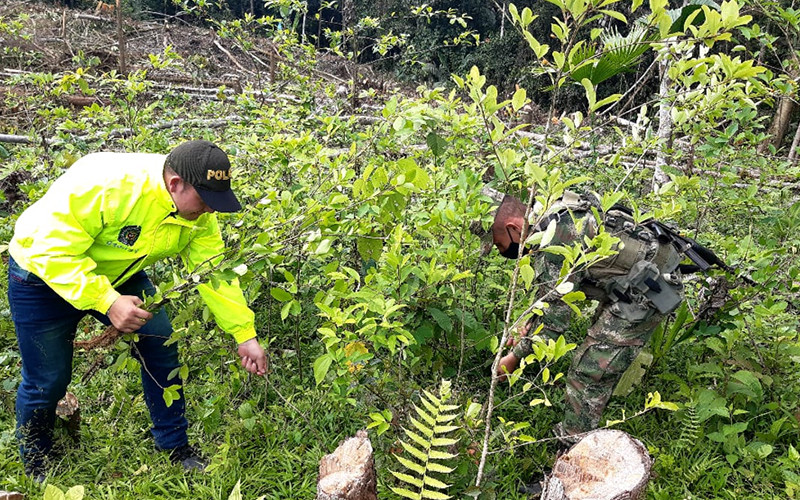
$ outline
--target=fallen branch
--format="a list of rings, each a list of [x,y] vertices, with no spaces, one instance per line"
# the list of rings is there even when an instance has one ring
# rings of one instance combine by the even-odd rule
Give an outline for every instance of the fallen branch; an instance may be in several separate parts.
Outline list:
[[[255,73],[243,67],[236,58],[215,39],[213,42],[215,46],[227,56],[231,61],[236,66],[242,71],[253,76],[255,75]]]

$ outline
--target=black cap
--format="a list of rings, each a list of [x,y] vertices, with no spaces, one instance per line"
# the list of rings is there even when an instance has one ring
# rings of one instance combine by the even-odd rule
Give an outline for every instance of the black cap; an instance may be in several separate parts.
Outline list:
[[[242,206],[231,189],[230,176],[230,162],[226,153],[212,142],[204,140],[194,140],[183,143],[172,150],[166,160],[166,164],[184,180],[194,187],[206,205],[218,212],[235,212],[241,210]]]

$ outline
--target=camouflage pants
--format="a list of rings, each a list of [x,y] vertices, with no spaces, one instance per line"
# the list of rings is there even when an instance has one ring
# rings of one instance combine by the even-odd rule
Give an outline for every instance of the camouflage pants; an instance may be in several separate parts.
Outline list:
[[[634,300],[627,302],[612,300],[601,281],[593,279],[586,270],[575,273],[571,278],[575,290],[583,291],[588,298],[599,302],[585,339],[575,352],[566,380],[566,406],[563,425],[568,433],[584,432],[596,428],[617,383],[636,357],[655,329],[665,316],[659,312],[646,300]],[[542,324],[541,335],[550,338],[566,335],[572,315],[571,308],[554,296],[542,316],[534,316],[531,332]],[[557,255],[540,252],[536,256],[534,264],[543,289],[552,289],[548,284],[556,282],[563,264],[563,258]],[[593,231],[591,223],[579,233],[568,214],[558,222],[554,243],[568,245],[582,240],[584,235]]]

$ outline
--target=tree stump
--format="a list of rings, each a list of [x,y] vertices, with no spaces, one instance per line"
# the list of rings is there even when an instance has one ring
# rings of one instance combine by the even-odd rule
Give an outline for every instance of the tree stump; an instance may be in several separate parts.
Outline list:
[[[565,454],[557,459],[550,476],[545,480],[541,500],[639,500],[645,498],[647,484],[650,478],[652,460],[643,444],[626,433],[618,430],[602,429],[588,434]]]
[[[4,491],[0,491],[0,500],[24,500],[25,496],[21,493],[17,492]]]
[[[377,484],[372,447],[365,430],[360,430],[355,437],[349,438],[342,442],[336,450],[331,454],[324,456],[320,462],[319,475],[317,486],[317,500],[377,500]]]

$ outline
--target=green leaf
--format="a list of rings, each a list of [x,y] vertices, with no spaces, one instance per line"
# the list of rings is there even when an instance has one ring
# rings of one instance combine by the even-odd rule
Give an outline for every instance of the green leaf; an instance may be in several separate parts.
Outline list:
[[[439,451],[435,450],[431,450],[429,454],[431,459],[439,460],[443,460],[455,458],[457,455]]]
[[[435,157],[439,157],[443,155],[446,150],[448,145],[447,141],[439,136],[434,132],[429,132],[426,137],[426,142],[432,153]]]
[[[445,489],[451,486],[441,481],[430,476],[425,476],[424,481],[425,485],[440,489]]]
[[[420,450],[409,444],[404,442],[405,441],[400,441],[403,448],[410,454],[414,457],[424,463],[428,461],[428,455]]]
[[[594,110],[596,101],[596,92],[592,83],[588,78],[584,78],[580,80],[581,85],[585,88],[585,92],[588,103],[589,110]]]
[[[640,383],[643,377],[646,372],[646,368],[650,366],[653,360],[653,355],[645,351],[641,351],[623,374],[620,380],[614,390],[614,396],[626,396],[632,392],[633,388]]]
[[[395,472],[390,469],[390,473],[402,481],[412,485],[418,488],[423,487],[423,481],[412,476],[408,474]]]
[[[272,297],[281,302],[286,302],[292,300],[293,296],[288,292],[278,287],[273,287],[269,290]]]
[[[421,493],[422,498],[425,498],[433,500],[447,500],[451,498],[451,496],[446,495],[442,493],[431,490],[423,489]]]
[[[57,487],[53,485],[48,484],[45,489],[44,495],[43,496],[43,500],[65,500],[65,496],[63,492]]]
[[[427,462],[427,469],[431,471],[439,473],[448,474],[452,472],[456,468],[451,468],[435,462]],[[401,457],[397,457],[398,459]],[[423,470],[424,473],[424,467]]]
[[[535,272],[533,268],[529,264],[525,264],[520,266],[520,274],[526,287],[529,289],[535,277]]]
[[[607,10],[601,9],[600,12],[607,15],[608,16],[627,24],[627,19],[622,13],[615,11],[611,10]]]
[[[326,238],[321,241],[317,247],[314,253],[316,255],[323,255],[327,253],[330,249],[331,247],[331,243],[332,243],[330,239]]]
[[[431,442],[419,435],[405,428],[402,429],[408,437],[409,437],[424,449],[430,448]]]
[[[242,481],[238,480],[234,487],[229,496],[228,500],[242,500],[241,487],[241,482]]]
[[[442,311],[436,308],[429,308],[428,310],[433,317],[437,324],[444,330],[449,333],[451,333],[453,329],[453,325],[452,321],[448,315]]]
[[[416,463],[411,460],[395,454],[395,458],[403,465],[407,468],[415,472],[421,476],[425,474],[425,466]],[[430,463],[428,463],[428,468],[430,468]]]
[[[85,490],[83,485],[77,485],[68,489],[65,495],[65,500],[82,500],[85,494]]]
[[[526,100],[526,91],[524,88],[520,88],[515,91],[511,101],[512,105],[512,108],[515,112],[520,110],[525,104]]]
[[[418,493],[414,493],[404,488],[390,487],[393,492],[405,498],[408,498],[412,500],[421,500],[421,495]]]
[[[324,379],[327,374],[332,363],[333,359],[330,354],[326,353],[315,360],[313,366],[313,370],[317,386],[324,380]]]
[[[555,220],[551,220],[548,225],[542,236],[542,239],[540,243],[540,247],[547,247],[552,240],[555,234],[557,224]]]
[[[287,302],[282,306],[280,314],[282,320],[284,320],[288,317],[292,304],[292,302]]]
[[[431,442],[432,447],[433,446],[450,446],[457,443],[458,441],[457,439],[449,438],[434,438]]]

